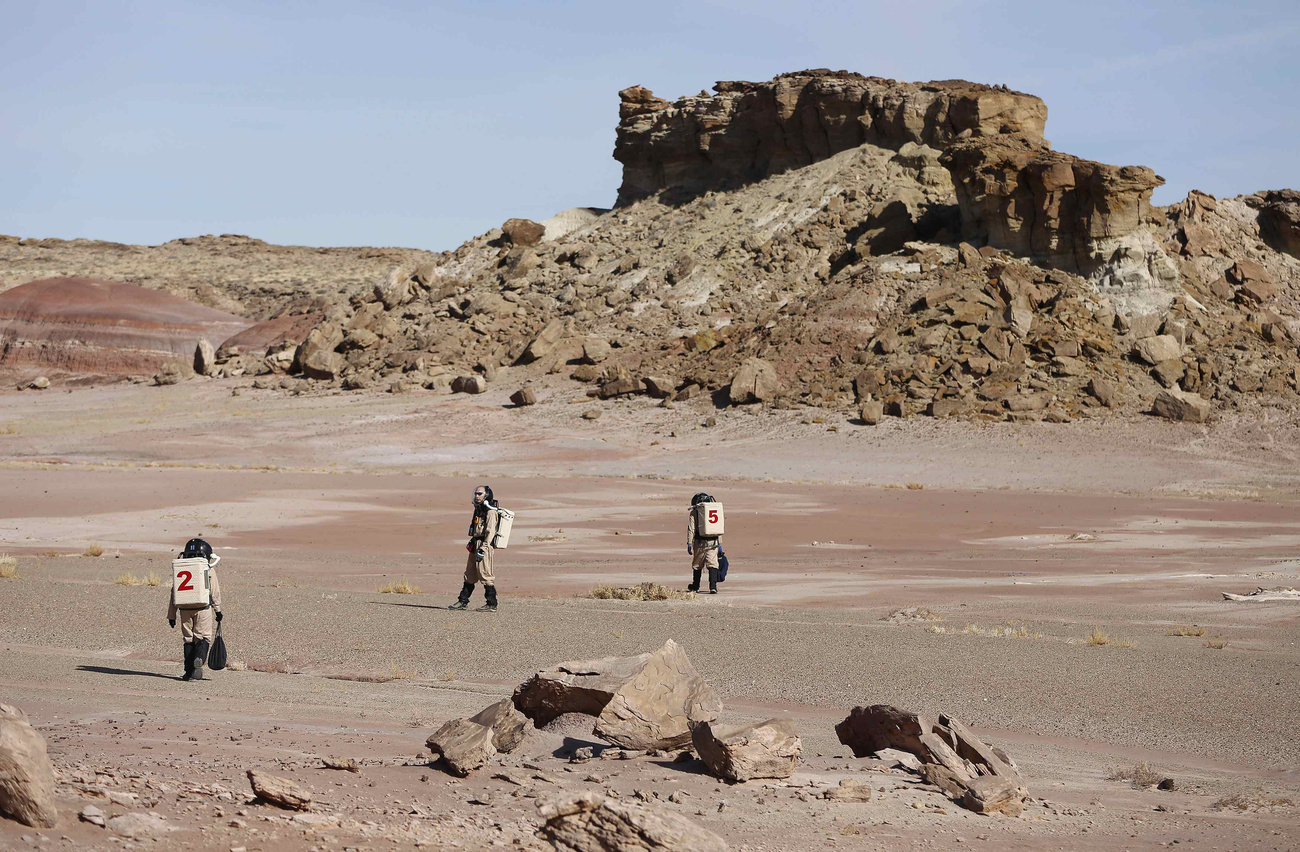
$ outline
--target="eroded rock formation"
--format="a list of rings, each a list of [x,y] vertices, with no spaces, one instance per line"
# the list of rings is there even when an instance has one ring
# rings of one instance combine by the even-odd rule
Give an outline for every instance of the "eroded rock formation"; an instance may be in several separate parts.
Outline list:
[[[33,365],[86,373],[119,374],[152,372],[165,362],[177,358],[190,362],[199,339],[225,340],[253,324],[248,320],[168,294],[128,284],[89,278],[56,278],[33,281],[0,293],[0,364],[7,366]]]
[[[828,158],[836,153],[868,143],[896,150],[908,142],[942,148],[958,139],[1012,133],[1040,143],[1048,109],[1036,96],[957,80],[914,84],[840,71],[820,69],[784,74],[764,83],[725,81],[714,85],[716,94],[682,98],[671,104],[638,85],[621,91],[620,119],[614,156],[625,166],[617,203],[622,206],[671,187],[687,196],[736,186]]]

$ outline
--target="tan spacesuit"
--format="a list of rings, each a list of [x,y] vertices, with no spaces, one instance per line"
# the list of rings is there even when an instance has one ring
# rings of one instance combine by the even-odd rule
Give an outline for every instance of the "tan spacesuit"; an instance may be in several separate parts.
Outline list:
[[[172,588],[167,615],[169,625],[174,628],[179,620],[184,644],[184,659],[185,671],[182,680],[202,680],[209,649],[215,633],[216,625],[223,618],[221,610],[222,602],[220,587],[215,568],[221,557],[212,554],[209,545],[204,557],[207,561],[206,580],[209,591],[209,603],[205,605],[178,605],[176,585]],[[195,549],[193,554],[188,543],[182,556],[193,556],[201,551]]]
[[[467,608],[476,583],[483,582],[486,602],[480,611],[495,612],[498,604],[492,561],[495,549],[492,545],[493,538],[497,533],[500,515],[489,486],[480,486],[475,489],[473,500],[474,513],[468,532],[469,540],[466,546],[468,553],[462,589],[457,601],[449,609],[462,610]]]
[[[687,539],[687,551],[692,557],[692,582],[687,588],[691,591],[699,591],[702,572],[707,568],[710,594],[717,594],[717,590],[719,563],[720,535],[710,536],[701,535],[698,525],[698,516],[697,507],[700,503],[713,500],[706,494],[700,493],[693,497],[691,506],[688,510]]]

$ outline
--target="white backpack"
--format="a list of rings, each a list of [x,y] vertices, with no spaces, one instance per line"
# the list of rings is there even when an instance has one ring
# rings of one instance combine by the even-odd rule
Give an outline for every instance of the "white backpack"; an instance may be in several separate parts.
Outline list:
[[[703,502],[695,505],[696,517],[696,535],[700,537],[717,537],[724,534],[724,516],[723,505],[719,502]]]
[[[507,549],[515,515],[513,511],[497,506],[498,518],[497,528],[490,543],[494,549]]]
[[[210,566],[206,558],[175,558],[172,563],[173,575],[173,593],[176,606],[181,609],[204,609],[211,605],[210,574]]]

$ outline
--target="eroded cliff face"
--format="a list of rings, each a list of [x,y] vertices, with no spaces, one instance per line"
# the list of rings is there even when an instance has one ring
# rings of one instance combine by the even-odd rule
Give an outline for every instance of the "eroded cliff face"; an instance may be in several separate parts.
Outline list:
[[[978,245],[988,244],[1052,267],[1089,277],[1102,293],[1150,310],[1168,301],[1167,289],[1177,282],[1177,269],[1147,227],[1160,224],[1164,217],[1150,205],[1151,192],[1165,181],[1146,166],[1112,166],[1075,157],[1023,139],[1005,137],[954,144],[940,158],[951,174],[962,216],[962,237]]]
[[[670,188],[682,197],[735,187],[825,159],[837,153],[866,144],[897,150],[909,142],[940,149],[960,139],[1012,134],[1040,144],[1048,110],[1039,97],[959,80],[916,84],[822,69],[783,74],[766,83],[718,82],[714,94],[682,98],[671,104],[638,85],[621,91],[620,119],[614,155],[624,166],[618,201],[620,207]]]

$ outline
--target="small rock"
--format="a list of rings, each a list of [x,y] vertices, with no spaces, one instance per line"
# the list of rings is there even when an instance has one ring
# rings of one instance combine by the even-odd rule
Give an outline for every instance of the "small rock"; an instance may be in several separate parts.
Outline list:
[[[105,827],[106,823],[105,815],[103,811],[94,805],[88,805],[82,809],[79,815],[79,820],[101,827]]]
[[[599,419],[602,415],[602,411],[598,409],[590,409],[583,412],[581,416],[584,419],[592,421]]]
[[[256,770],[251,769],[246,772],[254,795],[257,799],[284,809],[303,811],[310,809],[312,798],[310,793],[294,782]]]
[[[1210,402],[1197,394],[1170,388],[1161,391],[1152,404],[1152,413],[1170,420],[1186,422],[1203,423],[1208,419],[1210,412]]]
[[[477,375],[468,375],[464,376],[460,376],[453,380],[451,387],[452,393],[457,393],[480,394],[485,392],[487,388],[487,383],[484,377]]]
[[[510,396],[510,401],[518,407],[530,406],[536,404],[536,393],[532,387],[523,387]]]

